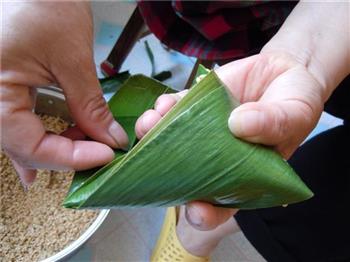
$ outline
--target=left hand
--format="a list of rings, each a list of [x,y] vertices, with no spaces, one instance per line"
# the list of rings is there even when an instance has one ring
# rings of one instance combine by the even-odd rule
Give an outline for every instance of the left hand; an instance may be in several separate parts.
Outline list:
[[[3,37],[0,44],[1,61],[0,80],[0,112],[1,132],[0,143],[3,150],[11,159],[24,187],[28,187],[35,179],[36,169],[67,170],[81,170],[103,165],[111,161],[115,157],[112,148],[122,148],[128,145],[128,138],[122,127],[115,121],[105,101],[97,78],[95,66],[93,60],[93,30],[92,15],[89,3],[83,2],[72,2],[8,1],[2,5],[4,9],[2,20],[4,24]],[[63,91],[72,117],[77,126],[84,134],[74,135],[74,130],[70,130],[63,135],[56,135],[47,133],[39,118],[33,112],[36,87],[58,85]],[[85,134],[96,141],[82,141]]]

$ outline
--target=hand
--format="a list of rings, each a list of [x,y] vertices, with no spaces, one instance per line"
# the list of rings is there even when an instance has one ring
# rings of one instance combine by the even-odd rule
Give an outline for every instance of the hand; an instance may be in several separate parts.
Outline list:
[[[92,18],[89,4],[82,2],[24,2],[19,3],[4,3],[3,20],[3,37],[1,41],[2,67],[0,75],[1,113],[2,130],[1,145],[7,155],[11,158],[23,184],[28,185],[35,179],[35,169],[40,168],[59,170],[80,170],[102,165],[112,160],[114,155],[111,147],[125,147],[128,142],[127,135],[120,125],[114,120],[103,98],[97,77],[93,60],[92,43],[93,43]],[[78,128],[85,134],[99,142],[85,141],[74,141],[66,137],[46,133],[38,117],[33,114],[35,87],[48,85],[57,85],[63,89],[69,108]],[[67,132],[68,137],[76,137],[76,132]]]
[[[276,53],[270,52],[261,54],[233,62],[219,68],[216,72],[220,78],[230,91],[242,104],[232,112],[228,122],[229,127],[234,135],[250,142],[264,144],[272,147],[287,160],[315,126],[322,112],[325,99],[322,90],[322,86],[309,71],[292,56],[284,53]]]
[[[235,109],[228,120],[228,124],[234,135],[251,142],[265,144],[273,147],[287,159],[315,126],[323,109],[323,98],[320,85],[304,66],[297,62],[292,56],[282,53],[273,53],[269,52],[250,57],[230,63],[215,70],[218,76],[235,98],[239,99],[242,105]],[[226,221],[236,211],[227,209],[216,208],[206,203],[194,202],[187,205],[188,218],[192,225],[203,230],[212,229]],[[140,138],[165,115],[170,108],[185,95],[185,91],[175,94],[163,95],[157,99],[154,109],[146,112],[140,117],[136,124],[136,134]]]

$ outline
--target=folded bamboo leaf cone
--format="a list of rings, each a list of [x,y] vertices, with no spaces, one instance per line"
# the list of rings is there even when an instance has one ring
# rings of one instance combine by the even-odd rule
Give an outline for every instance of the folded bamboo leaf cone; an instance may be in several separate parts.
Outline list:
[[[245,209],[251,209],[278,206],[302,201],[312,197],[312,193],[288,164],[280,155],[268,148],[260,145],[248,143],[233,136],[228,128],[227,121],[231,112],[238,104],[229,94],[214,72],[210,72],[206,77],[193,87],[185,97],[167,113],[165,117],[139,142],[127,153],[117,158],[71,191],[65,201],[64,206],[72,208],[82,208],[93,207],[98,208],[160,206],[173,206],[196,200],[202,200],[218,206]]]

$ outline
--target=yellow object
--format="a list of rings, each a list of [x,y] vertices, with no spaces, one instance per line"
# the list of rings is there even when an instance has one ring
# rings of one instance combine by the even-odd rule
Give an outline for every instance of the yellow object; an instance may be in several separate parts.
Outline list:
[[[198,257],[191,254],[184,249],[179,240],[176,233],[177,215],[177,211],[175,207],[169,207],[167,211],[159,238],[151,256],[151,262],[206,262],[211,261],[206,257]]]

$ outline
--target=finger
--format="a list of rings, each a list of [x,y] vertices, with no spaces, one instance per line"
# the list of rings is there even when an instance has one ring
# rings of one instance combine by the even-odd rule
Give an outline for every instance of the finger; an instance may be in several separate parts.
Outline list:
[[[151,109],[143,113],[138,119],[135,125],[135,132],[138,139],[140,139],[154,126],[161,120],[162,116],[158,111]]]
[[[300,143],[303,136],[296,134],[308,132],[303,129],[308,129],[311,124],[306,123],[309,121],[313,122],[313,119],[308,117],[312,114],[309,107],[298,101],[290,101],[283,101],[271,103],[259,102],[252,102],[244,104],[239,107],[232,112],[228,121],[228,125],[232,133],[238,137],[250,142],[263,144],[273,146],[277,145],[276,149],[283,157],[288,158]]]
[[[188,90],[184,90],[173,94],[166,94],[162,95],[156,100],[154,109],[160,113],[163,116],[179,101],[188,93]]]
[[[26,150],[17,155],[16,161],[20,162],[20,165],[27,169],[39,169],[62,170],[83,170],[103,165],[113,160],[114,156],[113,151],[107,146],[101,143],[90,141],[74,141],[57,135],[45,134],[37,148],[32,150]]]
[[[58,80],[59,85],[64,91],[68,106],[73,117],[78,127],[88,136],[96,140],[104,143],[112,147],[122,148],[126,148],[128,144],[128,138],[126,133],[119,123],[114,120],[105,100],[104,100],[102,91],[98,81],[92,55],[92,51],[88,47],[84,46],[85,50],[76,55],[74,59],[67,57],[61,59],[68,59],[59,63],[59,66],[54,68],[54,73]]]
[[[276,150],[286,158],[288,158],[315,126],[322,112],[323,108],[322,98],[319,89],[319,84],[307,71],[300,67],[296,67],[288,70],[273,80],[268,86],[265,92],[257,102],[246,103],[240,106],[233,111],[228,121],[229,127],[235,135],[251,142],[274,146]]]
[[[223,208],[215,207],[211,204],[203,202],[198,201],[194,201],[186,205],[186,218],[190,224],[194,227],[199,230],[206,231],[214,229],[225,222],[234,215],[238,211],[235,209]]]
[[[97,84],[96,87],[86,91],[72,90],[66,92],[66,96],[70,110],[77,125],[82,131],[90,137],[98,141],[105,143],[111,147],[120,148],[126,148],[128,143],[128,138],[126,133],[119,123],[113,119],[113,117],[101,93]],[[78,99],[78,97],[82,97],[82,99]]]
[[[36,175],[36,170],[23,168],[22,166],[18,164],[15,160],[11,159],[13,166],[15,169],[25,190],[27,190],[30,185],[35,181]]]
[[[54,170],[82,170],[92,168],[97,166],[101,166],[113,160],[114,154],[110,148],[104,144],[92,141],[73,141],[58,135],[45,134],[34,153],[34,155],[31,159],[33,168],[42,168]]]
[[[104,144],[92,141],[73,141],[62,136],[46,133],[44,128],[39,118],[30,111],[16,111],[4,118],[5,126],[3,133],[4,138],[3,142],[6,153],[22,167],[26,169],[33,169],[42,168],[54,170],[81,170],[103,165],[109,162],[114,158],[114,154],[111,148]]]
[[[166,113],[179,101],[187,94],[188,90],[184,90],[174,94],[165,94],[160,96],[157,100],[155,104],[155,109],[146,111],[143,115],[140,116],[136,123],[135,127],[135,131],[138,139],[141,139],[149,130],[155,126]]]
[[[164,116],[177,102],[177,100],[175,96],[168,94],[163,94],[165,95],[161,95],[156,101],[154,108],[161,116]]]

